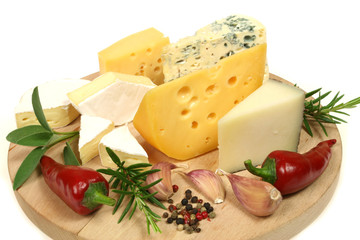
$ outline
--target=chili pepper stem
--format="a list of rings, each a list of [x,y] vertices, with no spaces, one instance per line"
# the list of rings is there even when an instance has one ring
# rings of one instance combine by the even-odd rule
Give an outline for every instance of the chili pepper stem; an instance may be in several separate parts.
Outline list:
[[[90,209],[93,209],[97,207],[102,204],[110,206],[114,206],[116,202],[116,200],[106,195],[107,193],[105,185],[103,182],[97,182],[95,183],[91,183],[85,193],[82,203],[84,206]]]
[[[252,161],[250,160],[248,160],[244,161],[244,164],[247,170],[251,173],[257,176],[262,177],[263,180],[272,184],[274,184],[277,179],[276,170],[275,158],[267,158],[261,168],[256,168],[256,167],[252,165]]]

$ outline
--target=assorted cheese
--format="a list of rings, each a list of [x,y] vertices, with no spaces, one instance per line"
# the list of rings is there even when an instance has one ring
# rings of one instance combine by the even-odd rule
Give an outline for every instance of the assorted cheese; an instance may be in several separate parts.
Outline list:
[[[121,161],[125,161],[124,167],[126,167],[132,164],[139,163],[149,163],[148,156],[146,152],[131,133],[129,130],[127,125],[123,125],[115,129],[103,137],[99,145],[99,149],[100,157],[102,165],[107,167],[114,168],[118,168],[116,164],[112,160],[106,151],[106,147],[107,147],[113,150],[115,154],[119,157]]]
[[[117,126],[128,122],[131,122],[145,93],[149,90],[156,86],[149,78],[143,76],[139,76],[110,72],[109,72],[100,76],[89,83],[69,93],[68,96],[75,108],[82,114],[101,117],[113,121]]]
[[[164,67],[165,82],[178,78],[198,70],[211,67],[218,63],[221,59],[255,46],[266,43],[266,28],[256,19],[241,15],[232,15],[228,17],[214,22],[198,30],[195,35],[181,39],[177,42],[164,47],[162,55],[164,62]],[[266,67],[265,74],[265,78],[268,78],[268,70]]]
[[[102,137],[114,129],[114,123],[111,121],[103,118],[85,115],[82,115],[80,121],[80,130],[79,135],[80,133],[78,148],[79,146],[80,159],[83,165],[95,157],[99,155],[98,146]]]
[[[255,166],[261,164],[269,153],[275,150],[281,150],[296,151],[303,119],[303,113],[305,96],[303,91],[293,86],[270,79],[243,101],[236,106],[231,110],[222,118],[218,121],[219,157],[219,167],[225,171],[230,172],[234,172],[245,169],[244,162],[250,158]]]
[[[169,39],[160,32],[152,27],[143,31],[134,34],[124,38],[98,53],[100,69],[100,73],[103,74],[107,72],[117,72],[135,75],[140,75],[149,77],[156,85],[163,83],[163,68],[161,56],[161,52],[163,47],[169,44]]]
[[[266,56],[266,44],[261,44],[223,59],[213,67],[197,71],[162,85],[156,87],[146,93],[134,118],[133,123],[135,127],[144,138],[153,146],[170,157],[181,160],[192,158],[217,148],[218,144],[217,137],[217,122],[223,116],[232,108],[261,86],[263,79]]]
[[[79,116],[78,112],[71,104],[67,96],[67,93],[84,85],[90,82],[89,80],[79,79],[61,79],[47,82],[38,86],[39,96],[45,116],[50,127],[55,128],[66,126]],[[32,95],[33,89],[30,89],[24,93],[15,109],[15,115],[17,127],[19,128],[30,125],[37,125],[39,124],[33,110],[32,103]]]

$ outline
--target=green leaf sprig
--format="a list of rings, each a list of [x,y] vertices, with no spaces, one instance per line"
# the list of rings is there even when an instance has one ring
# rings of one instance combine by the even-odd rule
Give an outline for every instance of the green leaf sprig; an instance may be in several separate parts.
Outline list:
[[[16,129],[8,134],[6,138],[8,141],[19,145],[35,147],[26,157],[20,166],[15,176],[13,186],[14,190],[18,189],[30,176],[40,161],[45,152],[55,145],[61,142],[69,139],[71,141],[79,136],[79,131],[63,132],[59,132],[55,131],[51,128],[46,120],[40,101],[38,87],[35,87],[32,94],[32,104],[35,116],[41,125],[31,125]],[[69,160],[68,164],[79,165],[78,161],[73,158],[75,155],[68,143],[64,150],[64,158]]]
[[[146,220],[148,234],[150,234],[150,225],[154,231],[161,233],[161,231],[156,222],[162,218],[159,215],[152,211],[147,202],[147,201],[163,209],[167,208],[158,200],[153,196],[158,192],[150,193],[146,190],[163,180],[159,179],[150,184],[145,185],[146,178],[149,174],[160,171],[160,169],[144,170],[153,165],[146,163],[140,163],[131,165],[127,167],[124,166],[125,161],[121,161],[119,157],[109,148],[107,146],[106,150],[109,155],[118,168],[115,170],[109,168],[105,169],[97,169],[98,172],[111,176],[110,180],[112,191],[120,195],[114,207],[113,214],[116,212],[126,196],[128,196],[129,200],[118,221],[119,224],[130,210],[129,220],[131,219],[137,208],[144,213]]]
[[[338,104],[338,102],[342,99],[344,95],[340,95],[339,91],[332,99],[327,105],[321,105],[322,100],[326,98],[331,92],[331,90],[321,95],[321,89],[323,88],[319,88],[306,94],[305,97],[306,99],[304,104],[303,123],[306,130],[310,136],[314,136],[313,135],[310,125],[309,120],[312,120],[318,123],[321,127],[326,136],[328,136],[326,129],[323,123],[331,123],[335,124],[346,123],[346,121],[339,117],[334,115],[334,113],[349,116],[349,114],[341,110],[345,109],[349,109],[354,108],[360,103],[360,97],[354,99],[347,102]],[[308,99],[318,93],[320,95],[314,99]]]

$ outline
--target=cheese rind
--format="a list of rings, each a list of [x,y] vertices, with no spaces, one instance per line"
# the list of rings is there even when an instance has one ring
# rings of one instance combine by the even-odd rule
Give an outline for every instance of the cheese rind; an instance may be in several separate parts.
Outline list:
[[[103,137],[99,145],[99,149],[101,164],[106,167],[114,168],[118,167],[111,159],[106,150],[106,147],[110,148],[119,157],[121,161],[125,161],[124,167],[134,164],[139,163],[149,163],[148,156],[146,152],[131,133],[126,125],[116,128],[112,131]]]
[[[45,117],[51,127],[56,128],[66,126],[79,116],[78,112],[71,104],[67,96],[67,93],[84,85],[90,82],[89,80],[79,79],[60,79],[58,80],[48,81],[38,86],[40,100]],[[19,128],[30,125],[38,125],[39,123],[33,111],[32,98],[33,89],[30,89],[24,93],[15,109],[15,114],[17,127]]]
[[[113,121],[116,125],[120,125],[132,121],[135,114],[142,99],[146,92],[156,86],[149,78],[145,77],[118,73],[108,72],[98,77],[88,84],[69,93],[68,96],[75,108],[82,114],[101,117]]]
[[[164,60],[164,73],[165,77],[164,81],[168,82],[172,80],[198,70],[211,67],[224,58],[254,46],[266,43],[266,31],[264,26],[257,20],[248,16],[238,15],[231,15],[231,16],[214,22],[198,30],[194,36],[185,37],[177,42],[168,45],[163,48],[162,56]],[[266,80],[268,77],[268,69],[266,65],[265,75]]]
[[[219,167],[225,171],[230,172],[234,172],[245,169],[244,162],[246,160],[251,159],[254,165],[262,164],[268,154],[275,150],[281,150],[296,151],[303,119],[304,99],[304,92],[293,86],[270,79],[243,101],[236,106],[218,121],[219,141]]]
[[[197,156],[217,148],[217,121],[237,104],[262,85],[266,55],[266,45],[262,44],[223,59],[214,67],[197,71],[157,87],[149,91],[144,97],[134,118],[133,123],[138,132],[153,146],[168,156],[176,159],[183,160]]]
[[[163,71],[161,55],[162,48],[169,43],[169,39],[160,32],[154,28],[150,28],[131,35],[113,44],[107,48],[99,52],[98,54],[100,69],[100,73],[103,74],[106,72],[118,72],[127,74],[140,75],[148,77],[156,84],[160,84],[163,83]]]
[[[101,141],[102,137],[114,129],[114,124],[112,121],[98,117],[90,116],[86,115],[82,115],[80,119],[79,146],[80,159],[83,165],[95,157],[99,155],[98,149],[98,145]]]

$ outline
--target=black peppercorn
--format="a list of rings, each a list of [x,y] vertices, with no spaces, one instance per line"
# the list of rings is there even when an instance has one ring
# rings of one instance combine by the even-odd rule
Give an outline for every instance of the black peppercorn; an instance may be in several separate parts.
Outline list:
[[[197,203],[198,201],[198,197],[197,196],[193,196],[191,199],[192,204],[193,203]]]
[[[173,222],[173,220],[170,216],[168,219],[167,217],[167,223],[169,223],[169,224]]]
[[[176,224],[179,225],[180,224],[184,224],[185,222],[183,218],[177,218],[176,220]]]
[[[187,204],[185,208],[186,208],[187,211],[189,211],[193,209],[193,206],[191,204]]]
[[[182,198],[181,204],[184,206],[188,204],[188,201],[185,197],[183,200]]]
[[[164,212],[162,216],[164,218],[166,218],[170,215],[166,212]]]
[[[214,208],[210,206],[207,210],[208,213],[212,212],[214,209]]]
[[[207,202],[202,205],[207,209],[212,206],[210,204],[210,203]]]

